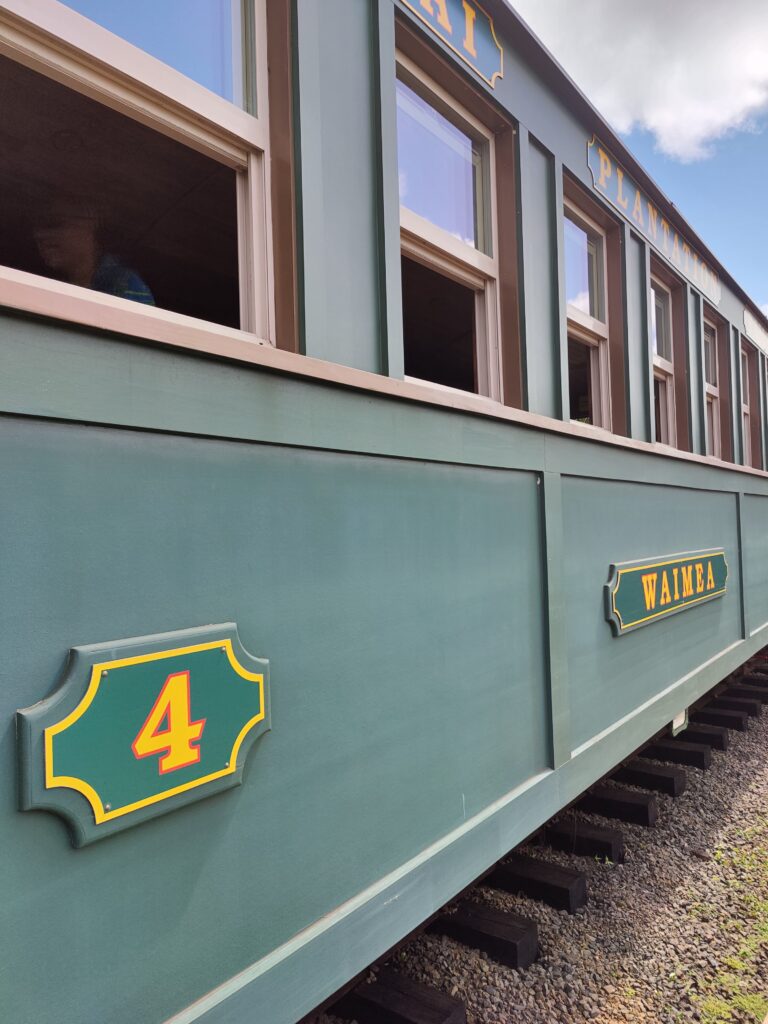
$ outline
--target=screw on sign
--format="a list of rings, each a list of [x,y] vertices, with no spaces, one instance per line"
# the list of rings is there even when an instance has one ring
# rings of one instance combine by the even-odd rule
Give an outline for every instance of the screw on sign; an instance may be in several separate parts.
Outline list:
[[[240,643],[234,623],[72,649],[67,676],[59,689],[43,702],[18,712],[21,810],[45,809],[63,816],[71,827],[74,845],[79,846],[240,783],[245,760],[256,739],[270,729],[268,661],[251,656]]]

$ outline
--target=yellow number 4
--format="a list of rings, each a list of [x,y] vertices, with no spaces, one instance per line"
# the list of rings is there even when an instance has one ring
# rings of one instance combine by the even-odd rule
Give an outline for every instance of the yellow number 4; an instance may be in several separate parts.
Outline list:
[[[162,754],[157,765],[160,775],[200,762],[199,741],[207,719],[191,721],[190,672],[186,671],[169,674],[146,720],[132,744],[133,753],[137,759]]]

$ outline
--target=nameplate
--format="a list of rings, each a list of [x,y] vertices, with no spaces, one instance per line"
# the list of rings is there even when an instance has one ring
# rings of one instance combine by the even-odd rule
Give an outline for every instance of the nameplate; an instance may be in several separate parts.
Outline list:
[[[473,0],[401,0],[404,6],[414,14],[481,78],[493,89],[497,79],[503,77],[503,50],[497,39],[491,17]]]
[[[615,635],[619,635],[722,596],[726,593],[728,566],[722,548],[666,556],[658,559],[619,563],[610,566],[609,579],[604,588],[605,614]]]

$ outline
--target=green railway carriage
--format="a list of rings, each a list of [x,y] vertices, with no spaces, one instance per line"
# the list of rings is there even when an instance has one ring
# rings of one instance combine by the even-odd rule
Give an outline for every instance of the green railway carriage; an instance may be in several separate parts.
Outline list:
[[[0,0],[0,529],[1,987],[2,1019],[19,1024],[292,1024],[320,1004],[638,746],[671,722],[768,642],[767,321],[508,5],[500,0],[216,0],[159,4]]]

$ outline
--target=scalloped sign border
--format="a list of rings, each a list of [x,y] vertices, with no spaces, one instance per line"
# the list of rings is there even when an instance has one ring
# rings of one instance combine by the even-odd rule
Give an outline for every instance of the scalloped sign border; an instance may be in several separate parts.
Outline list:
[[[475,0],[401,0],[403,6],[409,10],[437,36],[488,85],[495,89],[496,80],[503,77],[503,49],[496,35],[493,20]]]
[[[610,564],[608,581],[604,586],[604,615],[616,637],[638,628],[722,596],[727,592],[728,565],[723,547],[663,556],[656,559]]]
[[[269,662],[249,655],[238,639],[236,624],[229,623],[72,649],[61,685],[46,700],[17,712],[21,810],[48,810],[64,818],[70,827],[74,845],[80,846],[241,783],[246,756],[257,738],[270,729]],[[182,763],[163,768],[168,739],[172,734],[171,714],[181,714],[182,737],[188,757]],[[152,716],[171,678],[182,686],[158,708],[151,728]],[[147,734],[150,750],[143,753],[137,743],[139,734]],[[192,711],[206,716],[191,723]]]

